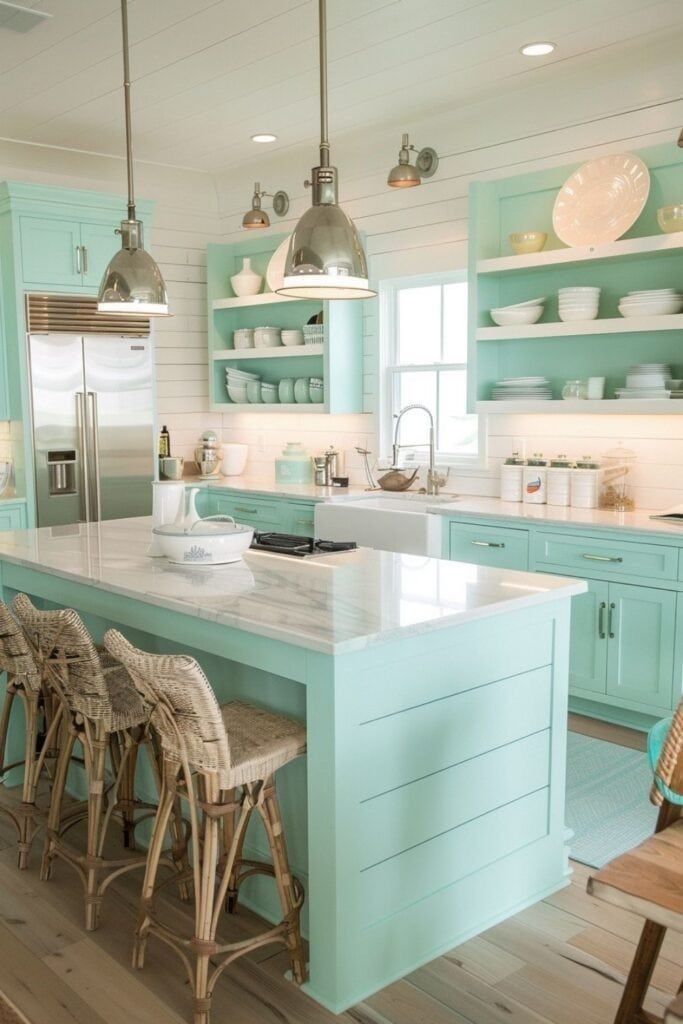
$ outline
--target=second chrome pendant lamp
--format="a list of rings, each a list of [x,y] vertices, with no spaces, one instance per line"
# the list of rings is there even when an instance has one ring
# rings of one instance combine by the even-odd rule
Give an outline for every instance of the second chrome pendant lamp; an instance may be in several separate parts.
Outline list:
[[[121,235],[121,248],[113,257],[106,269],[100,285],[97,308],[99,312],[114,313],[131,313],[148,316],[169,316],[168,299],[164,280],[156,263],[143,246],[143,224],[136,216],[133,175],[130,92],[129,52],[127,10],[127,0],[121,0],[124,80],[124,97],[128,194],[128,215],[116,232]]]
[[[320,120],[321,124],[320,165],[312,169],[312,181],[305,184],[312,188],[312,206],[300,219],[291,237],[285,266],[283,286],[277,291],[286,296],[320,299],[360,299],[372,297],[377,293],[368,287],[367,261],[359,235],[352,221],[338,205],[338,186],[337,169],[329,164],[327,76],[326,13],[326,0],[319,0],[320,92]]]

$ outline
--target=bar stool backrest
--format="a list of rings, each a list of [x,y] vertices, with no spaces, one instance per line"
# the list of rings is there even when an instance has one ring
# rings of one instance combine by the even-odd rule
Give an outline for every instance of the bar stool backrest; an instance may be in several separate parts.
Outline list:
[[[72,712],[79,712],[90,719],[99,719],[111,713],[111,700],[98,652],[84,624],[73,609],[38,610],[26,595],[18,594],[12,602],[12,611],[20,623],[37,662],[43,669],[48,682],[58,693]]]
[[[41,686],[41,676],[22,628],[12,616],[9,609],[5,603],[0,602],[0,670],[22,683],[26,692],[37,695]]]
[[[654,771],[654,780],[650,796],[651,802],[660,806],[666,801],[683,806],[683,698],[679,703],[675,711],[662,744]]]
[[[134,647],[118,631],[111,629],[104,635],[104,645],[111,654],[124,665],[146,703],[152,706],[151,720],[167,757],[176,762],[186,760],[190,768],[203,772],[220,774],[229,772],[231,763],[228,738],[219,705],[210,684],[200,666],[194,658],[184,655],[158,655],[148,653]]]

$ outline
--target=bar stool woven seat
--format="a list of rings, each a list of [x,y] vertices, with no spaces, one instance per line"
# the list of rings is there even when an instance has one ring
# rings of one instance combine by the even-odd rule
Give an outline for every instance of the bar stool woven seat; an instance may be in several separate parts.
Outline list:
[[[18,867],[24,870],[28,865],[31,847],[37,828],[36,793],[41,773],[45,767],[48,755],[57,754],[54,746],[61,716],[61,706],[53,702],[43,686],[41,675],[21,626],[16,621],[5,604],[0,601],[0,670],[7,674],[7,685],[0,721],[0,777],[13,768],[23,764],[24,770],[21,805],[10,807],[0,805],[0,809],[14,822],[18,833]],[[22,701],[25,722],[24,755],[23,760],[9,764],[5,759],[11,710],[16,697]]]
[[[288,949],[294,981],[303,982],[306,969],[298,919],[304,898],[303,887],[290,872],[273,775],[275,771],[306,752],[305,726],[277,714],[237,701],[220,706],[199,664],[192,657],[155,655],[136,649],[118,632],[110,629],[103,638],[106,648],[125,665],[146,702],[152,707],[151,723],[159,738],[163,756],[163,784],[146,868],[133,964],[143,967],[148,934],[157,935],[180,955],[194,993],[194,1024],[208,1024],[213,988],[222,970],[232,961],[264,945],[279,943]],[[191,844],[195,906],[194,933],[184,937],[176,922],[171,926],[161,922],[155,900],[157,866],[173,801],[179,792],[189,805],[192,825]],[[283,913],[281,922],[250,939],[227,944],[216,939],[219,918],[224,906],[234,912],[241,882],[257,873],[274,876]],[[262,818],[273,864],[244,859],[242,852],[247,825],[254,810]]]
[[[44,677],[61,702],[66,725],[60,746],[51,798],[41,873],[43,880],[50,879],[55,856],[75,867],[84,884],[86,928],[91,931],[98,926],[103,894],[113,879],[124,872],[144,866],[147,857],[105,858],[104,845],[109,824],[114,815],[122,819],[125,846],[133,845],[134,828],[156,811],[156,805],[136,800],[134,790],[135,768],[139,746],[148,742],[149,709],[123,666],[108,653],[102,659],[78,614],[72,609],[39,610],[21,593],[12,602],[12,611],[20,623]],[[86,803],[64,811],[64,792],[75,742],[81,745],[88,793]],[[186,863],[178,803],[174,804],[172,826],[174,863],[181,871]],[[64,837],[79,818],[87,818],[86,852],[78,850]],[[113,780],[107,785],[107,753],[110,757]],[[151,759],[158,782],[159,764],[154,750]]]

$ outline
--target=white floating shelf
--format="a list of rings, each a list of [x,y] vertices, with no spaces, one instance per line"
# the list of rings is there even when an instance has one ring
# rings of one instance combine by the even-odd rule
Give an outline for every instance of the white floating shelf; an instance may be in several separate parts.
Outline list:
[[[501,340],[510,340],[612,334],[641,333],[677,330],[683,330],[683,314],[626,318],[622,317],[598,319],[590,321],[539,323],[529,325],[504,327],[494,326],[477,328],[476,341]]]
[[[230,349],[217,350],[212,355],[213,360],[222,361],[257,360],[296,357],[315,356],[324,355],[324,345],[279,346],[274,348]]]
[[[554,249],[519,256],[512,255],[480,260],[477,264],[477,274],[494,274],[527,269],[548,267],[613,258],[622,258],[633,257],[648,253],[660,253],[683,248],[683,232],[619,240],[608,244],[576,248],[571,247]]]
[[[608,399],[604,400],[561,400],[541,401],[537,400],[503,401],[476,401],[476,413],[491,413],[501,415],[523,413],[558,414],[654,414],[677,415],[683,413],[683,400],[669,399],[652,399],[648,400],[626,399]]]
[[[315,413],[324,414],[327,410],[325,403],[296,403],[292,404],[276,403],[271,404],[263,403],[235,403],[227,402],[221,403],[213,403],[211,407],[212,411],[218,411],[225,414],[256,413],[295,413],[311,414]]]
[[[256,307],[289,302],[310,302],[310,299],[302,299],[280,295],[272,292],[262,293],[252,296],[236,297],[213,300],[212,307],[214,310]]]

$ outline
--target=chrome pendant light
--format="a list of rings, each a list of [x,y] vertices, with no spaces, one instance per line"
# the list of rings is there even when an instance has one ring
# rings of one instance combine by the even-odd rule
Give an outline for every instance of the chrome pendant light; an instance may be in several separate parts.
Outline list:
[[[276,290],[281,294],[294,297],[321,299],[360,299],[372,297],[377,293],[368,287],[367,261],[358,233],[352,221],[338,205],[338,188],[337,169],[329,164],[326,23],[326,0],[319,0],[320,86],[320,118],[321,124],[320,165],[312,169],[312,181],[304,183],[312,189],[312,206],[300,219],[291,237],[285,266],[283,286]]]
[[[289,208],[289,198],[286,192],[279,190],[273,195],[261,189],[260,182],[255,182],[251,208],[245,214],[242,220],[242,227],[248,229],[264,229],[270,226],[270,219],[266,211],[262,209],[262,201],[264,197],[272,196],[274,213],[280,217],[285,216]]]
[[[419,186],[423,177],[431,177],[435,172],[438,166],[438,157],[434,149],[428,146],[418,152],[415,146],[410,144],[408,133],[403,133],[402,142],[398,157],[398,164],[392,168],[387,177],[387,184],[394,188],[405,188]],[[415,165],[410,165],[410,153],[417,153]]]
[[[134,190],[131,124],[129,55],[127,0],[121,0],[124,79],[124,93],[128,194],[128,215],[116,233],[121,235],[121,248],[113,257],[106,269],[100,285],[97,308],[99,312],[114,313],[134,313],[149,316],[169,316],[168,298],[165,284],[157,264],[143,246],[143,223],[136,218]]]

